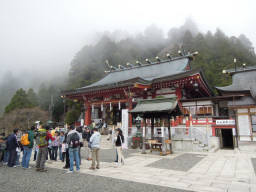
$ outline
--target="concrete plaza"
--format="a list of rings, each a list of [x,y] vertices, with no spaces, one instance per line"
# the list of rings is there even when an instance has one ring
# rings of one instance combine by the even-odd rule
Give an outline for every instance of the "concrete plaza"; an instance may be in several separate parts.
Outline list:
[[[256,178],[254,169],[256,169],[256,145],[247,146],[243,144],[239,149],[231,150],[222,150],[212,153],[177,153],[166,156],[160,156],[156,154],[142,154],[137,151],[133,150],[126,152],[125,166],[119,167],[109,159],[115,159],[114,150],[105,148],[101,150],[101,169],[97,170],[89,170],[91,162],[84,159],[82,161],[81,170],[81,174],[100,176],[127,181],[153,185],[158,186],[191,191],[214,192],[252,192],[256,191]],[[57,161],[58,162],[48,161],[46,164],[47,167],[52,168],[62,169],[64,163]],[[105,158],[108,154],[112,157]]]

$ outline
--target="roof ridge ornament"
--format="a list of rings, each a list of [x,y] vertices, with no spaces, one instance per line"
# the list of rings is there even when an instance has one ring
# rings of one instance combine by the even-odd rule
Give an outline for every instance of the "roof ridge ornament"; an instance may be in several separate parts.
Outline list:
[[[125,69],[127,68],[119,64],[118,66],[119,70],[121,69]]]
[[[150,60],[147,58],[145,60],[148,64],[152,64]]]
[[[136,63],[138,66],[142,66],[142,63],[141,62],[137,60]]]
[[[138,60],[136,61],[136,65],[132,64],[128,62],[126,64],[127,67],[124,66],[119,64],[118,67],[116,67],[112,65],[110,65],[108,60],[105,61],[106,66],[110,69],[108,70],[106,70],[105,73],[109,73],[119,71],[128,70],[133,68],[137,68],[139,67],[151,65],[163,63],[172,61],[185,58],[189,58],[189,59],[193,60],[195,56],[199,54],[198,50],[192,53],[189,52],[186,54],[180,50],[177,52],[181,55],[176,57],[170,55],[170,53],[166,53],[166,56],[168,59],[163,60],[158,56],[155,57],[156,61],[157,62],[152,62],[150,59],[146,58],[145,60],[146,64],[145,62],[144,64]]]
[[[159,62],[161,62],[161,59],[157,56],[154,58]]]
[[[171,61],[172,58],[169,52],[168,54],[167,52],[166,57],[169,58]]]
[[[135,66],[134,65],[128,62],[125,64],[131,68]]]

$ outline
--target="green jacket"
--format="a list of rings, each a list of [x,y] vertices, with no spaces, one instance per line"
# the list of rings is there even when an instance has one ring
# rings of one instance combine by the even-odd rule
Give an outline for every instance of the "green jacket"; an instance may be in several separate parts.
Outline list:
[[[34,144],[34,132],[31,130],[29,130],[28,133],[28,137],[30,144],[28,146],[29,148],[33,148]]]

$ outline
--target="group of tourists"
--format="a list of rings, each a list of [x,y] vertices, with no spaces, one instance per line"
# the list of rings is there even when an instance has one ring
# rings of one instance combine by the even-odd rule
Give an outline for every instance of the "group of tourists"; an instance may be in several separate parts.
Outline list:
[[[40,125],[37,129],[33,126],[28,130],[22,133],[18,129],[14,129],[12,134],[6,137],[3,133],[0,137],[0,167],[5,164],[9,167],[14,167],[21,166],[25,169],[30,168],[29,164],[33,150],[34,152],[34,161],[36,161],[36,171],[41,172],[46,172],[45,165],[46,160],[50,160],[55,161],[59,160],[65,162],[64,169],[69,169],[67,173],[74,173],[74,163],[75,161],[76,171],[79,172],[81,163],[81,148],[84,147],[85,155],[87,160],[92,161],[90,170],[100,169],[100,163],[99,156],[101,135],[98,127],[77,127],[76,129],[74,125],[68,126],[66,132],[52,129],[48,126],[44,126]],[[118,166],[124,165],[124,157],[122,153],[122,146],[124,142],[124,137],[120,128],[114,130],[115,134],[113,140],[116,147],[116,162],[118,162]],[[23,153],[22,162],[19,162],[21,153]]]

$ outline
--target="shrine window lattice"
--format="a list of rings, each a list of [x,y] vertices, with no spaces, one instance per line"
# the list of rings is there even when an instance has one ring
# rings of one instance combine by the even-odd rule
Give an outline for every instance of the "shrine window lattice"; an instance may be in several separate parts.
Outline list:
[[[187,115],[192,114],[190,115],[204,116],[209,115],[213,115],[213,107],[209,105],[206,105],[202,106],[188,106],[183,108],[183,114]]]

